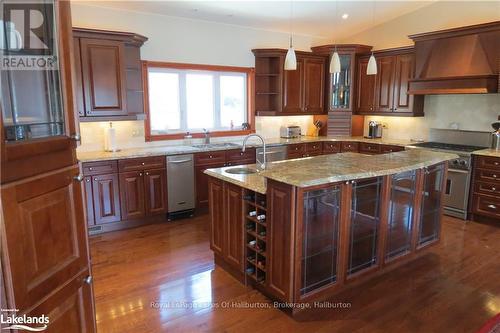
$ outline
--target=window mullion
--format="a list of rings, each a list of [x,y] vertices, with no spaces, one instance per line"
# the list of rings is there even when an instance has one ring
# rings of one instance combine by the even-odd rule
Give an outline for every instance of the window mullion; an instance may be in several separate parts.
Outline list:
[[[181,126],[181,130],[186,131],[188,131],[187,116],[187,91],[186,72],[180,71],[179,74],[179,95],[180,112]]]
[[[214,127],[219,130],[222,126],[221,125],[221,115],[220,94],[220,74],[218,73],[214,73],[213,77],[213,81],[214,107]]]

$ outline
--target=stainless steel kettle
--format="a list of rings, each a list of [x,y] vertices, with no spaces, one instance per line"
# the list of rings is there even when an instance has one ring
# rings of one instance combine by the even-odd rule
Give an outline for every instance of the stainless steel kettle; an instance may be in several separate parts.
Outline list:
[[[500,150],[500,122],[496,122],[492,124],[493,129],[495,130],[492,134],[491,148],[496,150]]]

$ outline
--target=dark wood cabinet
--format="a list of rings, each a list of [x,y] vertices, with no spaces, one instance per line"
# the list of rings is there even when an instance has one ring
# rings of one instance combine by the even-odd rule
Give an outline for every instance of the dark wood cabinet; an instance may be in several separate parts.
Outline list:
[[[120,179],[120,198],[122,219],[125,220],[141,218],[146,215],[144,184],[144,173],[141,171],[132,171],[130,172],[120,173],[119,177]]]
[[[341,142],[323,142],[322,145],[322,153],[325,154],[330,154],[339,153],[341,150]]]
[[[306,58],[304,61],[304,104],[303,111],[314,114],[323,113],[325,110],[324,101],[325,79],[325,69],[326,63],[324,58],[314,59],[310,59]]]
[[[359,150],[359,142],[355,142],[347,141],[345,142],[341,142],[341,152],[358,152]]]
[[[151,215],[166,213],[167,211],[167,190],[166,169],[158,169],[156,170],[148,170],[144,171],[145,183],[145,192],[146,214]]]
[[[224,196],[225,206],[225,216],[224,221],[226,232],[226,239],[224,255],[228,263],[232,265],[236,269],[243,272],[244,257],[243,252],[244,245],[243,238],[243,215],[242,188],[226,182]]]
[[[1,207],[0,276],[0,297],[2,309],[16,309],[14,313],[2,313],[2,317],[13,315],[17,317],[46,315],[50,318],[46,332],[63,332],[92,333],[96,331],[87,232],[83,202],[82,180],[76,155],[76,137],[78,133],[73,86],[74,81],[72,63],[71,4],[67,1],[53,0],[37,13],[44,24],[37,32],[38,37],[53,44],[48,55],[57,59],[53,67],[42,70],[1,70],[0,131]],[[23,48],[15,51],[16,56],[25,57],[33,55]],[[7,326],[2,320],[1,327]]]
[[[499,222],[500,220],[500,158],[491,156],[474,156],[473,159],[472,185],[469,208],[469,214],[472,220]]]
[[[73,28],[74,42],[74,60],[76,91],[76,98],[78,113],[82,121],[88,121],[132,119],[137,119],[137,115],[143,113],[143,89],[140,58],[140,47],[148,39],[137,34],[78,28]]]
[[[284,61],[287,50],[281,49],[254,49],[256,78],[255,91],[256,116],[265,116],[293,115],[304,114],[321,114],[326,112],[325,103],[325,85],[327,56],[319,55],[309,52],[296,51],[297,65],[297,70],[284,70]]]
[[[88,226],[92,226],[95,225],[94,212],[93,198],[92,185],[92,177],[87,175],[84,179],[84,189],[86,209],[86,218]]]
[[[411,95],[408,93],[410,80],[413,79],[415,71],[415,57],[412,46],[387,50],[382,50],[374,52],[377,62],[377,75],[367,75],[366,70],[370,55],[364,55],[359,57],[357,61],[356,108],[355,110],[357,114],[363,114],[405,116],[423,116],[423,109],[424,95]]]
[[[119,185],[118,174],[107,174],[105,175],[98,175],[92,176],[92,193],[93,197],[94,219],[96,224],[115,222],[119,221],[121,219],[120,212],[120,204]]]
[[[366,74],[369,58],[365,57],[359,59],[357,65],[356,105],[355,109],[357,113],[370,113],[374,111],[375,107],[375,91],[376,75],[368,75]]]
[[[391,56],[387,56],[383,57],[379,57],[377,60],[377,66],[378,72],[376,76],[375,95],[375,112],[389,112],[393,111],[394,80],[395,70],[395,57]]]
[[[99,39],[80,38],[80,45],[82,72],[85,101],[85,114],[91,116],[103,116],[126,115],[127,111],[126,106],[126,92],[124,56],[124,46],[122,42]]]
[[[206,182],[207,191],[210,205],[209,212],[211,218],[210,233],[210,248],[216,255],[223,256],[223,249],[225,249],[226,235],[224,231],[224,200],[223,196],[224,192],[223,186],[224,182],[218,179],[211,177]]]
[[[304,98],[304,59],[297,59],[297,70],[284,70],[283,75],[283,102],[282,113],[299,113],[299,114],[303,112]]]
[[[374,155],[375,154],[380,154],[381,152],[381,145],[377,144],[368,143],[364,142],[360,142],[362,143],[359,143],[359,153]]]

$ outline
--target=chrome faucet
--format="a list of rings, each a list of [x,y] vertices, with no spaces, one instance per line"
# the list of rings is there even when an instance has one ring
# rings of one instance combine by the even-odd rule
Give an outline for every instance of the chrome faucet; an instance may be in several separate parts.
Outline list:
[[[204,143],[206,144],[210,144],[210,133],[207,129],[203,128],[204,134],[205,135],[204,139]]]
[[[261,135],[253,133],[248,135],[244,138],[243,143],[242,152],[245,152],[246,148],[246,144],[247,140],[251,137],[257,137],[262,141],[263,149],[263,158],[262,163],[260,166],[260,167],[263,171],[266,167],[266,144],[264,139]]]

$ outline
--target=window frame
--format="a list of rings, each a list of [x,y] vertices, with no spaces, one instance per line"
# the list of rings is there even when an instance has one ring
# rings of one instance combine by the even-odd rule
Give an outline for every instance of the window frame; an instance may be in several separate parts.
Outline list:
[[[143,86],[145,122],[144,120],[145,139],[147,141],[176,140],[183,139],[186,134],[185,132],[168,134],[152,134],[150,124],[149,98],[148,73],[148,68],[157,68],[179,70],[186,70],[220,72],[228,72],[245,73],[247,78],[246,83],[247,97],[246,95],[247,111],[247,121],[250,125],[250,129],[246,130],[218,130],[210,132],[211,137],[234,136],[246,135],[255,132],[254,88],[255,69],[251,67],[219,66],[217,65],[192,64],[167,62],[149,61],[142,61],[142,74]],[[195,138],[204,138],[204,132],[189,132]]]

